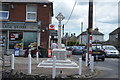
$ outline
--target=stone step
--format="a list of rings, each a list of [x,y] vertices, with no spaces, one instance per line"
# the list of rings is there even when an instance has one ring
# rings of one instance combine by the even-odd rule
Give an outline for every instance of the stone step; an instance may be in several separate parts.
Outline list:
[[[60,61],[56,61],[56,63],[60,63],[70,64],[72,62],[68,61],[69,62],[65,61],[67,62],[63,61],[65,62],[61,61],[61,63]],[[53,61],[49,61],[45,60],[46,61],[42,61],[42,63],[53,63]]]
[[[74,62],[73,62],[70,60],[56,60],[56,68],[78,68],[78,65]],[[47,60],[45,60],[40,63],[39,63],[37,67],[50,68],[54,67],[53,66],[53,60],[49,59]]]
[[[56,68],[68,68],[69,69],[78,68],[80,67],[72,66],[56,66]],[[40,66],[37,68],[53,68],[53,66]]]
[[[72,65],[77,66],[77,64],[75,63],[66,64],[60,63],[56,63],[56,66],[71,66]],[[53,63],[42,63],[39,65],[51,65],[52,67]]]

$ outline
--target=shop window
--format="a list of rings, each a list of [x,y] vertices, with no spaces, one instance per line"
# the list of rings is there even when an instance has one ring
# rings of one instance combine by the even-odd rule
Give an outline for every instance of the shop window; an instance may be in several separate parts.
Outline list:
[[[9,17],[9,4],[0,4],[0,19],[3,20],[10,18]]]
[[[37,6],[35,5],[27,5],[26,8],[26,21],[36,21],[37,13]]]
[[[9,35],[9,48],[12,49],[16,47],[23,49],[22,48],[23,44],[22,39],[23,41],[23,32],[10,32]],[[17,45],[19,46],[16,46]]]
[[[37,33],[35,32],[24,32],[24,39],[23,40],[24,44],[24,48],[29,47],[30,44],[33,43],[37,42]]]

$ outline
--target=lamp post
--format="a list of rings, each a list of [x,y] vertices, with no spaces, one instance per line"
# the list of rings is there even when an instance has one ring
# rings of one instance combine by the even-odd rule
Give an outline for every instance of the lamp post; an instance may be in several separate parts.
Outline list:
[[[38,33],[37,44],[37,50],[39,45],[40,47],[40,33],[41,21],[38,21],[38,31],[37,29]]]
[[[81,22],[81,46],[82,44],[82,38],[83,26],[83,22]]]
[[[65,17],[61,14],[63,13],[59,13],[56,17],[56,18],[59,22],[58,29],[58,47],[60,50],[61,46],[61,22]]]

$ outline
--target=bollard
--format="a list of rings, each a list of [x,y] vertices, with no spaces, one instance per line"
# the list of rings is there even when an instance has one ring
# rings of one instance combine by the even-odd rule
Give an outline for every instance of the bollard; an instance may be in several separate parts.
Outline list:
[[[94,56],[92,56],[91,59],[91,72],[94,72]]]
[[[39,56],[37,51],[36,53],[36,64],[40,63],[39,62]]]
[[[96,59],[98,62],[99,58],[98,60],[98,55],[96,55]]]
[[[92,55],[89,55],[90,61],[90,70],[92,66]]]
[[[86,53],[86,66],[88,66],[88,53]]]
[[[11,57],[11,69],[14,69],[14,54],[12,54]]]
[[[31,74],[31,54],[29,54],[28,57],[28,74]]]
[[[54,56],[53,59],[53,64],[52,75],[53,80],[56,76],[56,56]]]
[[[82,58],[79,58],[79,75],[83,74],[82,73]]]

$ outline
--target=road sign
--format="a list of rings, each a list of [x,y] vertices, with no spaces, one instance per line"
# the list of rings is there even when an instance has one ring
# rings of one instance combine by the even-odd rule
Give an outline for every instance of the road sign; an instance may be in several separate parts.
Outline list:
[[[49,30],[55,30],[55,26],[52,24],[49,25]]]

